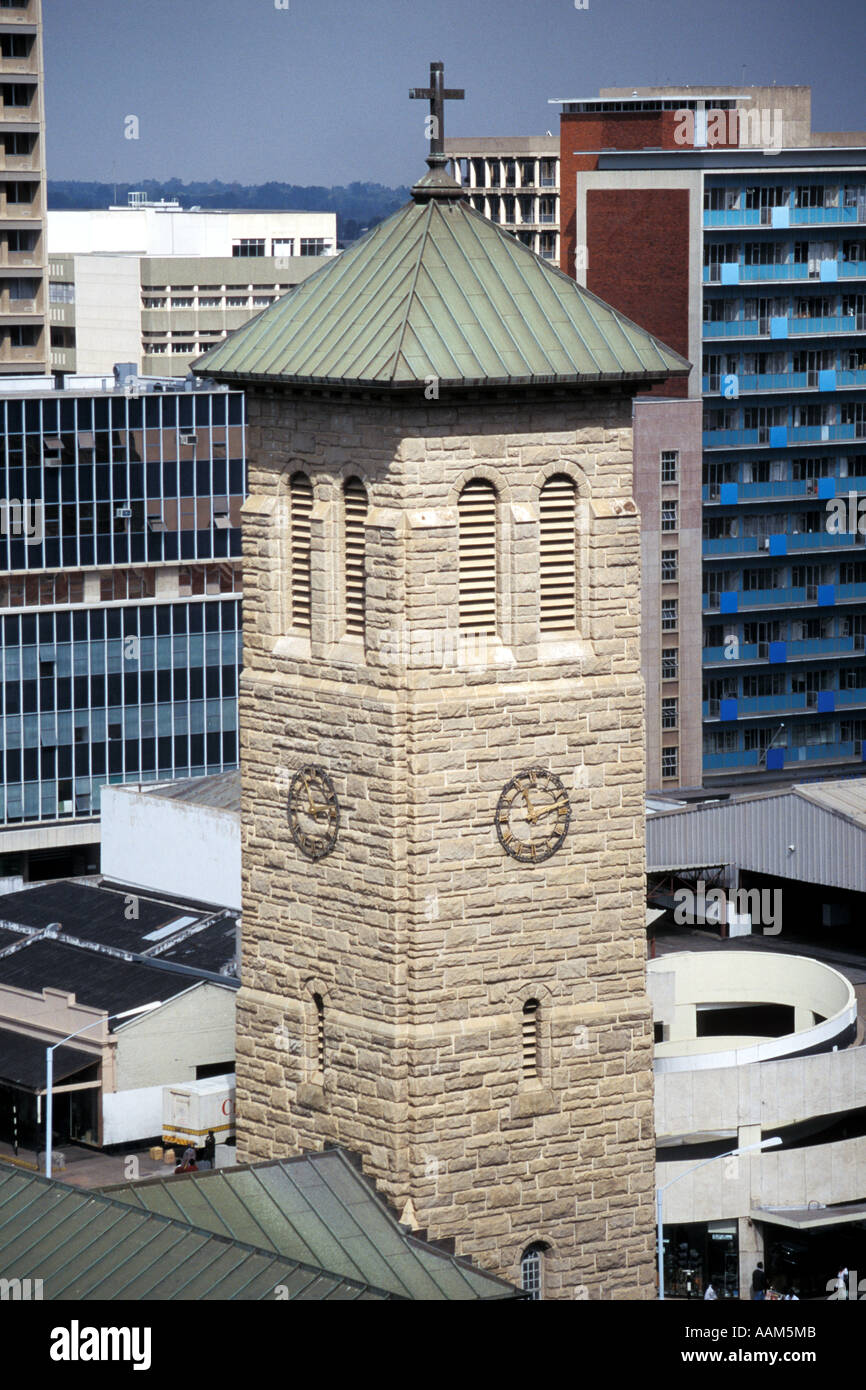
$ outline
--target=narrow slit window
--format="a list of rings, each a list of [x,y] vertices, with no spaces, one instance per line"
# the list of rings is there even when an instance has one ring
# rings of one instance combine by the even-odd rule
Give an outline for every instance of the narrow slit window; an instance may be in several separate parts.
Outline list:
[[[323,1074],[325,1066],[325,1011],[323,997],[315,992],[313,999],[316,1011],[316,1071]]]
[[[358,477],[346,479],[344,487],[345,545],[345,624],[347,634],[363,637],[365,629],[365,533],[367,509],[367,495],[363,484]]]
[[[311,626],[311,516],[313,500],[313,491],[310,479],[304,473],[295,473],[290,480],[291,622],[292,626],[308,632]]]
[[[459,625],[461,629],[480,633],[495,634],[497,626],[497,561],[496,546],[497,496],[494,486],[485,479],[473,479],[463,489],[458,500]]]
[[[522,1026],[522,1076],[524,1080],[535,1080],[538,1076],[538,1035],[539,1001],[534,998],[526,1001],[523,1007]]]
[[[556,475],[547,480],[540,492],[540,631],[567,631],[576,628],[576,489],[574,481],[565,475]]]

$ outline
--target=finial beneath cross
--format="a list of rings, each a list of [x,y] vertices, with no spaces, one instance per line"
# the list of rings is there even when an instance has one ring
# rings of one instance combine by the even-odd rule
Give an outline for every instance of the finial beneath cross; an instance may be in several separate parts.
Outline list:
[[[465,96],[465,89],[445,89],[444,84],[444,64],[440,62],[432,62],[430,68],[430,88],[418,88],[410,89],[410,99],[430,100],[429,131],[430,155],[444,155],[444,104],[446,100],[463,100]]]

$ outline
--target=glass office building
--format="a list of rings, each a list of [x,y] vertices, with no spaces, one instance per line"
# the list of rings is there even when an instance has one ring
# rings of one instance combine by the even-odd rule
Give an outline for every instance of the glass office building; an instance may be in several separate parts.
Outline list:
[[[241,657],[240,511],[246,486],[243,395],[187,381],[131,379],[124,389],[93,391],[72,384],[61,391],[11,385],[0,401],[2,493],[0,506],[0,611],[2,615],[2,678],[0,843],[7,873],[14,872],[15,828],[83,822],[98,815],[101,787],[107,783],[205,775],[237,767],[237,688]]]

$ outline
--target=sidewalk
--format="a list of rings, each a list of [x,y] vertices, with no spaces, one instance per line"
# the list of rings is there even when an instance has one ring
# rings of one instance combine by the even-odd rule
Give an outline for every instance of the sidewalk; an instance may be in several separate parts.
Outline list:
[[[71,1144],[53,1150],[53,1177],[60,1182],[79,1188],[91,1189],[158,1176],[171,1176],[180,1157],[180,1150],[175,1150],[176,1158],[171,1162],[152,1160],[147,1149],[130,1153],[111,1154]],[[17,1157],[9,1143],[0,1142],[0,1167],[6,1164],[31,1172],[43,1171],[36,1152],[19,1148]],[[215,1166],[219,1169],[236,1165],[234,1146],[217,1145]]]

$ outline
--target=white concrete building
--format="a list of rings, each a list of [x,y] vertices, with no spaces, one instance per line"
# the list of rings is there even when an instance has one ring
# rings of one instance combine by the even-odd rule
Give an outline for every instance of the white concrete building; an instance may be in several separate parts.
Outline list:
[[[825,1297],[826,1283],[841,1263],[866,1270],[866,1129],[861,1118],[866,1102],[866,1049],[859,1045],[856,990],[840,972],[816,960],[780,952],[726,950],[669,954],[649,963],[648,983],[656,1027],[655,1112],[658,1187],[673,1183],[663,1196],[667,1294],[698,1297],[710,1278],[718,1296],[749,1298],[752,1272],[761,1259],[771,1283],[782,1293],[795,1286],[801,1297]],[[776,1147],[725,1158],[732,1149],[756,1146],[770,1137],[782,1140]]]
[[[109,878],[126,884],[172,893],[241,910],[240,774],[232,772],[204,778],[159,783],[106,786],[102,799],[102,872]]]
[[[175,203],[142,201],[99,211],[54,210],[47,213],[49,255],[105,253],[147,256],[220,257],[254,258],[334,255],[336,251],[336,214],[328,212],[184,209]]]

